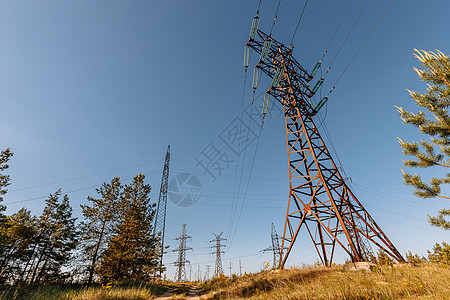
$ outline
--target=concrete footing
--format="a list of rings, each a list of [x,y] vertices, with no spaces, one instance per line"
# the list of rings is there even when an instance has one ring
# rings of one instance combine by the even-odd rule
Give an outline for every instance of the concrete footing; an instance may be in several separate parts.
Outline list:
[[[372,267],[376,267],[376,264],[369,262],[355,262],[353,263],[349,263],[344,265],[343,269],[345,270],[343,271],[354,271],[363,270],[370,271]]]

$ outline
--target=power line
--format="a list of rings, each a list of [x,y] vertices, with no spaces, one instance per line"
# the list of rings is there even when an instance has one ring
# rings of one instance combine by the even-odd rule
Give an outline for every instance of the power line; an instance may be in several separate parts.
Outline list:
[[[281,2],[281,0],[279,0],[276,10],[273,22],[271,28],[269,35],[270,37],[271,35],[276,22],[278,14],[279,9]]]
[[[330,144],[335,156],[337,159],[339,163],[341,169],[346,178],[348,178],[348,177],[343,167],[343,165],[340,159],[330,134],[329,133],[328,129],[325,123],[324,124],[324,130],[325,134],[327,137],[328,141]],[[352,185],[348,183],[347,183],[346,184],[350,186]]]
[[[434,230],[430,228],[421,227],[416,225],[410,224],[405,223],[396,221],[391,219],[381,218],[383,217],[377,217],[377,219],[381,219],[386,221],[403,225],[410,227],[414,227],[420,229],[436,232],[447,234],[450,234],[450,232]]]
[[[293,46],[293,41],[300,24],[301,21],[307,5],[308,1],[309,0],[306,0],[305,4],[304,5],[300,16],[295,29],[293,35],[291,39],[291,43],[290,41],[291,46]]]
[[[261,0],[259,0],[259,3],[258,4],[256,16],[260,15],[259,14],[261,2]]]
[[[256,88],[254,86],[253,93],[253,98],[250,109],[248,126],[247,127],[247,131],[244,150],[242,164],[241,173],[237,190],[236,201],[236,205],[235,210],[231,212],[232,214],[231,220],[229,228],[229,232],[231,233],[232,228],[232,224],[233,224],[239,199],[242,181],[244,170],[244,166],[247,149],[249,145],[248,143],[249,139],[250,127],[252,119],[253,111],[253,104],[255,99],[254,95],[255,95]],[[261,95],[264,93],[260,93],[256,98],[256,99]],[[241,122],[240,125],[242,126],[243,121],[241,118]],[[238,152],[238,158],[239,156],[239,152]],[[238,140],[238,144],[239,146],[239,142]],[[242,132],[242,130],[239,131]]]
[[[27,187],[10,190],[9,191],[10,193],[13,192],[28,190],[46,186],[48,186],[56,184],[69,182],[87,178],[93,177],[110,173],[138,167],[139,167],[157,162],[159,162],[162,160],[156,160],[152,161],[127,167],[118,169],[111,170],[103,172],[90,175],[83,176],[75,178],[48,183]]]
[[[339,54],[341,50],[345,44],[348,38],[352,32],[356,25],[366,8],[370,0],[367,0],[367,1],[360,13],[358,17],[351,28],[349,32],[344,40],[341,45],[331,62],[324,76],[329,72],[335,60]]]
[[[410,201],[392,194],[381,191],[378,189],[355,183],[359,187],[357,188],[363,189],[367,192],[382,198],[391,199],[398,201],[403,202],[403,204],[412,208],[423,210],[423,206],[415,205]],[[246,194],[249,195],[259,196],[255,199],[250,198],[246,198],[246,201],[265,201],[260,196],[266,196],[270,195],[275,196],[283,196],[278,194],[256,193]],[[36,200],[48,198],[48,194],[44,196],[36,197],[28,199],[5,203],[6,204],[12,204],[31,201]],[[379,185],[385,186],[391,188],[396,188],[390,185],[379,182],[372,180],[359,176],[353,174],[352,176],[361,178],[362,179],[373,182]],[[79,191],[98,187],[101,185],[96,185],[64,192],[64,194],[68,194]],[[204,197],[211,198],[216,198],[220,199],[227,198],[232,198],[228,196],[221,196],[203,195]],[[408,192],[398,188],[395,189],[404,193],[408,193]],[[218,193],[226,194],[230,194],[232,193],[223,191]],[[213,204],[205,204],[197,203],[197,205],[215,205]],[[274,181],[284,182],[284,180],[280,180],[270,179]],[[266,200],[272,202],[277,200],[270,199]],[[381,194],[393,197],[391,198],[379,194]],[[217,193],[217,191],[209,190],[205,191],[211,191]],[[129,180],[133,178],[128,178],[124,180]],[[440,209],[435,207],[431,207],[435,209]],[[253,180],[257,180],[254,177]],[[274,169],[272,168],[266,168],[269,169]]]
[[[233,189],[233,194],[236,199],[233,198],[232,203],[236,203],[236,208],[238,201],[244,168],[245,158],[248,145],[248,139],[250,130],[250,126],[252,118],[253,109],[253,105],[255,98],[255,93],[260,79],[255,79],[255,74],[254,72],[253,85],[253,94],[249,118],[249,123],[247,129],[247,134],[245,142],[244,155],[243,154],[241,173],[238,187],[236,196],[236,190],[238,171],[239,167],[240,153],[240,146],[241,144],[238,137],[238,147],[237,162],[235,172],[235,177]],[[247,71],[251,57],[252,52],[249,52],[249,49],[246,45],[244,48],[244,80],[242,98],[240,114],[239,135],[242,131],[243,121],[243,115],[245,99],[245,91],[247,76]],[[259,23],[259,12],[261,1],[260,0],[258,4],[257,12],[255,18],[253,19],[251,32],[250,33],[250,37],[255,34]],[[229,229],[231,232],[232,224],[234,219],[235,209],[232,208],[230,215]],[[275,17],[276,19],[277,13]],[[256,66],[255,71],[256,73]]]
[[[237,199],[235,200],[238,173],[240,157],[239,153],[240,153],[241,144],[238,139],[238,151],[236,157],[236,164],[234,180],[233,192],[232,207],[230,214],[229,227],[231,227],[233,216],[233,207]],[[246,86],[247,76],[248,62],[246,62],[245,58],[244,59],[244,65],[245,69],[244,76],[243,90],[242,97],[240,113],[240,120],[239,135],[242,131],[243,116],[245,99]],[[251,56],[253,52],[250,52],[249,57],[249,61],[251,58]],[[244,161],[241,163],[243,164],[242,169],[244,166]],[[247,53],[244,53],[244,57],[245,57],[246,54]],[[259,11],[259,5],[258,6],[258,13]],[[259,4],[260,4],[262,0],[260,0]],[[247,48],[245,48],[245,51],[247,51]]]
[[[338,78],[334,84],[332,88],[327,95],[327,96],[331,94],[331,93],[335,88],[338,81],[339,81],[355,58],[365,43],[376,27],[386,13],[389,8],[393,2],[393,0],[390,1],[390,2],[371,30],[362,43],[358,49],[349,62],[344,70]]]
[[[48,195],[44,195],[46,196],[41,196],[27,199],[10,202],[6,202],[3,204],[7,205],[21,203],[26,202],[43,199],[48,198]],[[85,190],[96,188],[100,187],[102,185],[100,184],[96,185],[72,190],[65,192],[63,189],[62,192],[64,194],[69,194],[80,191]],[[133,177],[129,177],[124,180],[126,181],[130,180],[134,178],[134,175]]]
[[[70,166],[63,168],[56,169],[44,171],[42,172],[38,172],[20,175],[16,175],[13,177],[17,178],[21,178],[26,177],[43,174],[51,173],[68,170],[81,168],[95,165],[102,164],[108,162],[122,160],[128,158],[134,157],[141,156],[148,153],[148,151],[144,151],[146,152],[141,152],[132,154],[125,156],[118,157],[106,160],[95,161],[93,162],[88,162],[82,165]]]
[[[229,260],[245,258],[249,257],[262,256],[261,250],[257,252],[254,252],[243,255],[236,256],[227,258],[223,258],[222,261],[229,261]],[[296,252],[297,254],[305,251],[310,249],[314,247],[315,246],[310,246],[308,247]],[[207,260],[209,261],[203,261],[196,264],[191,264],[193,265],[209,263],[214,262],[211,260]],[[204,255],[208,254],[209,253],[204,253]]]
[[[337,33],[341,26],[349,11],[354,1],[355,0],[352,0],[347,8],[347,9],[339,24],[330,41],[324,52],[322,57],[321,60],[324,58],[327,53],[329,48]]]
[[[253,167],[255,162],[256,155],[258,148],[260,142],[263,125],[261,124],[256,145],[255,150],[252,161],[251,167],[249,171],[249,175],[242,203],[235,229],[232,239],[231,239],[229,247],[231,248],[235,236],[238,228],[242,212],[244,203],[245,203],[246,198],[248,190],[249,182],[250,184],[251,176],[253,171]],[[231,232],[230,230],[230,234],[231,236]]]

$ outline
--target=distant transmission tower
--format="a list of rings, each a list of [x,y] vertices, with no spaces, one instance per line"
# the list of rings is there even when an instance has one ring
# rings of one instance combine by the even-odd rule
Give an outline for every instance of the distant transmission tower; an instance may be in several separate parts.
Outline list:
[[[215,268],[213,278],[217,277],[222,274],[224,274],[222,266],[221,256],[222,255],[220,254],[225,252],[221,250],[221,247],[225,247],[225,245],[221,245],[221,241],[227,240],[226,239],[221,237],[223,233],[222,231],[219,235],[212,233],[215,237],[215,239],[210,241],[211,242],[215,242],[215,245],[210,248],[215,248],[215,252],[211,253],[216,255]]]
[[[272,246],[268,248],[262,250],[262,252],[269,252],[269,251],[273,252],[273,268],[277,268],[279,265],[281,257],[281,251],[280,240],[282,237],[277,234],[274,224],[272,222],[271,229],[271,236]]]
[[[178,257],[177,261],[174,262],[174,264],[177,268],[175,275],[175,281],[180,282],[187,281],[186,278],[186,274],[185,267],[186,263],[190,263],[186,259],[185,255],[187,250],[192,250],[192,248],[186,246],[186,240],[192,238],[186,234],[186,224],[182,224],[182,231],[180,235],[176,240],[179,240],[179,244],[178,248],[173,250],[173,252],[178,252]]]
[[[204,281],[207,281],[209,278],[211,266],[209,265],[207,265],[206,268],[205,278]]]
[[[170,156],[170,145],[168,145],[165,160],[163,171],[161,184],[158,203],[155,217],[154,232],[156,234],[160,234],[159,257],[160,263],[160,267],[164,266],[163,265],[164,243],[165,222],[166,216],[167,197],[168,185],[169,170]],[[159,273],[160,277],[162,272],[160,268]]]
[[[353,262],[368,260],[372,252],[371,245],[375,245],[399,262],[405,262],[402,256],[351,191],[341,175],[312,118],[327,101],[327,96],[314,105],[312,98],[322,85],[324,78],[319,79],[312,89],[309,84],[320,67],[320,62],[316,64],[311,73],[307,72],[293,56],[293,47],[287,47],[258,29],[259,19],[257,15],[253,21],[249,39],[246,44],[244,55],[244,66],[248,68],[251,48],[258,54],[259,60],[254,69],[253,86],[254,92],[258,87],[262,71],[271,79],[271,84],[264,97],[263,116],[267,114],[271,96],[283,106],[285,123],[289,168],[289,197],[282,242],[280,267],[284,266],[301,229],[305,227],[323,264],[331,266],[336,244],[348,254]],[[287,246],[287,251],[282,250]]]

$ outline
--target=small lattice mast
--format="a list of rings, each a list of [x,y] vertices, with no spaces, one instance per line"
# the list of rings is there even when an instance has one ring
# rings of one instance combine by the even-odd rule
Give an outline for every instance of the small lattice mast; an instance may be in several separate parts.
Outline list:
[[[186,276],[186,272],[185,267],[186,263],[190,263],[189,262],[186,258],[186,251],[188,250],[192,250],[192,248],[186,246],[186,240],[192,238],[186,234],[186,224],[182,224],[182,231],[180,235],[176,240],[178,240],[179,244],[178,248],[173,250],[173,252],[178,252],[178,260],[173,263],[177,267],[175,275],[175,281],[180,282],[182,282],[187,281]]]
[[[167,200],[168,182],[169,174],[170,152],[170,145],[168,145],[163,170],[162,178],[159,196],[155,218],[154,233],[160,235],[160,243],[158,248],[159,254],[159,265],[160,267],[159,274],[161,277],[163,263],[164,247],[164,238],[165,226],[166,214]]]
[[[224,274],[222,265],[221,254],[225,252],[221,250],[221,248],[226,246],[221,244],[221,241],[225,241],[227,239],[220,237],[223,233],[222,231],[219,235],[212,233],[215,237],[215,239],[210,241],[211,242],[215,242],[215,246],[210,247],[215,249],[215,251],[211,254],[216,254],[215,267],[213,278],[220,276],[222,274]]]
[[[253,86],[254,92],[258,87],[262,71],[272,80],[264,98],[263,115],[267,113],[271,96],[282,106],[284,111],[289,171],[289,197],[282,242],[279,267],[283,267],[302,228],[311,239],[322,263],[329,267],[332,263],[336,245],[340,246],[350,257],[352,261],[368,261],[373,252],[371,245],[380,248],[397,261],[404,262],[403,257],[380,228],[348,187],[314,123],[313,117],[327,101],[326,97],[314,104],[313,97],[323,83],[323,78],[317,80],[312,89],[309,84],[320,66],[320,62],[308,73],[293,56],[293,47],[287,47],[258,29],[259,20],[258,15],[253,21],[249,40],[246,44],[244,54],[244,66],[248,68],[250,48],[259,55],[259,60],[255,67],[253,75]]]

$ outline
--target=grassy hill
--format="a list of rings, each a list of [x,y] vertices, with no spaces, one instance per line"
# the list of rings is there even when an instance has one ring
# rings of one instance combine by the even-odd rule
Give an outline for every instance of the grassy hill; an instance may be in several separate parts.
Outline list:
[[[294,268],[283,270],[269,270],[254,274],[247,274],[230,278],[223,276],[202,284],[204,293],[200,299],[349,299],[450,299],[450,264],[424,263],[422,264],[404,264],[389,266],[378,266],[369,271],[360,270],[356,271],[344,271],[342,265],[337,265],[330,268],[324,267],[316,267]],[[124,300],[128,299],[139,300],[155,299],[166,290],[175,290],[170,299],[192,299],[185,294],[195,283],[138,284],[105,285],[87,288],[81,285],[54,285],[28,286],[18,289],[14,287],[0,291],[0,300],[11,299],[50,300],[54,299],[81,300]]]
[[[205,290],[207,290],[206,299],[234,299],[238,298],[255,299],[450,299],[450,265],[442,264],[427,263],[419,265],[404,264],[400,265],[376,267],[371,271],[360,270],[356,271],[343,271],[343,266],[336,266],[329,268],[321,267],[294,268],[285,270],[265,271],[252,275],[246,275],[229,279],[225,277],[219,278],[204,285]]]

